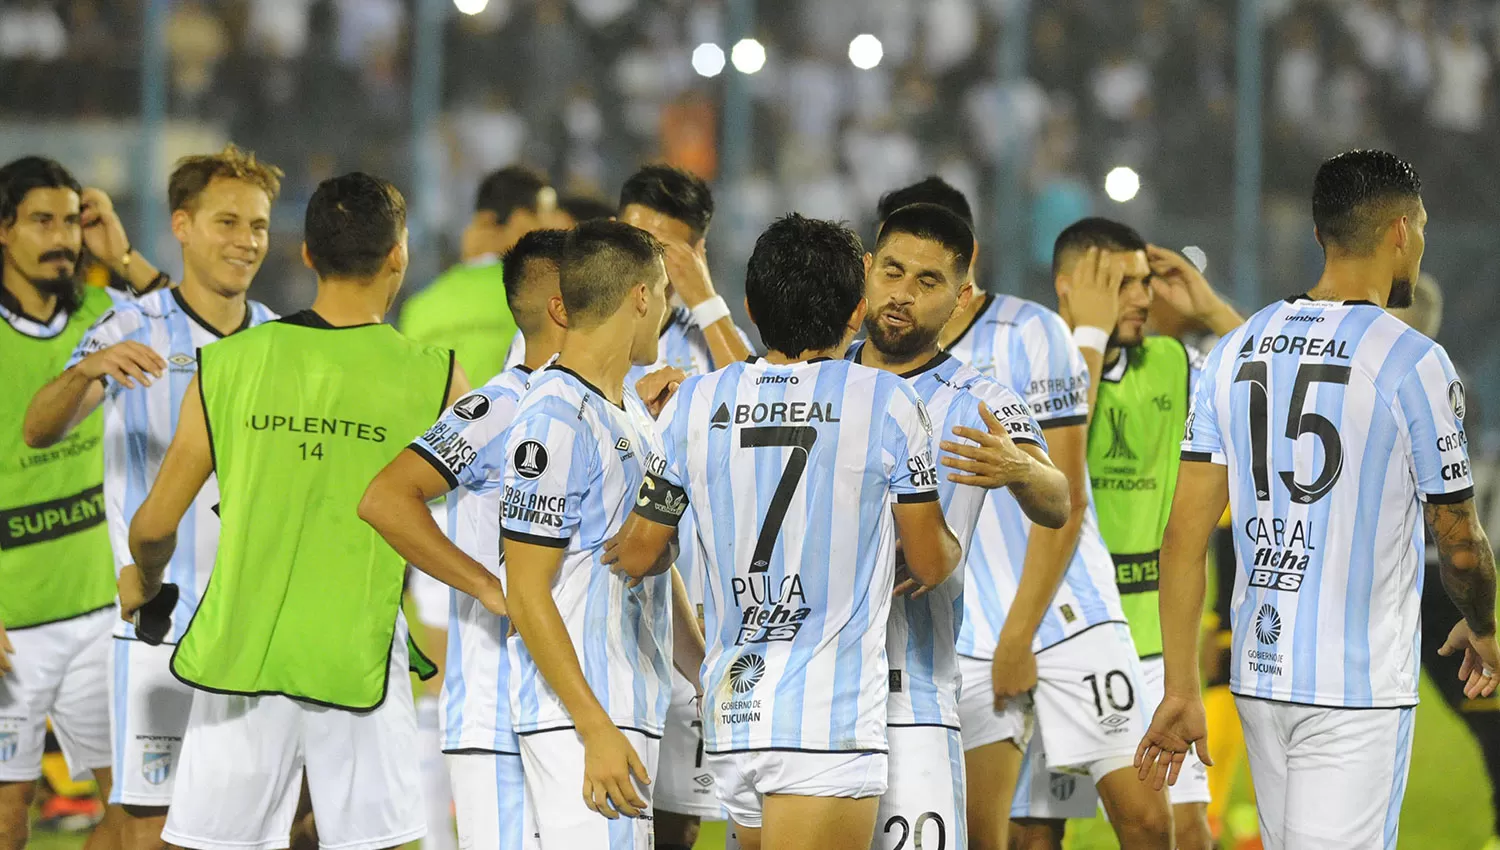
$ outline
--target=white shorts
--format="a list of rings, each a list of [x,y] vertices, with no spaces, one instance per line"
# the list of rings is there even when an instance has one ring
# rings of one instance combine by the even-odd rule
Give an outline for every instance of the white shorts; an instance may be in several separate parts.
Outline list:
[[[109,682],[113,763],[113,783],[109,803],[165,808],[170,804],[185,731],[188,724],[194,691],[170,673],[170,660],[175,647],[170,645],[151,646],[141,641],[115,638],[109,654]]]
[[[1094,787],[1104,776],[1133,765],[1136,748],[1150,720],[1145,710],[1144,675],[1127,625],[1106,622],[1037,653],[1038,684],[1034,692],[1037,732],[1027,747],[1012,808],[1012,818],[1054,818],[1091,817],[1098,805]],[[1071,783],[1059,776],[1083,776],[1084,782]]]
[[[1235,701],[1242,725],[1257,801],[1263,843],[1266,850],[1346,850],[1396,847],[1399,815],[1406,784],[1412,746],[1415,710],[1411,708],[1342,709],[1290,704],[1236,696]]]
[[[652,786],[636,783],[636,791],[647,804],[647,809],[637,818],[621,817],[611,820],[587,807],[582,796],[584,773],[584,749],[582,741],[573,728],[520,735],[527,807],[533,811],[541,850],[651,850],[654,846],[654,814]],[[648,776],[654,779],[657,775],[659,740],[634,730],[621,730],[645,766]]]
[[[705,760],[716,779],[719,795],[733,823],[750,828],[760,828],[763,821],[763,798],[768,795],[787,795],[821,797],[865,798],[884,794],[888,786],[888,756],[884,753],[858,752],[811,752],[768,750],[705,755]]]
[[[992,661],[960,656],[958,662],[962,684],[957,705],[963,742],[967,751],[1008,740],[1015,741],[1018,747],[1024,748],[1032,736],[1034,725],[1030,696],[1007,701],[1005,709],[998,712],[994,709],[994,694],[992,684]]]
[[[14,651],[12,672],[0,678],[0,782],[23,782],[40,778],[47,723],[49,717],[73,779],[89,779],[90,771],[110,767],[109,708],[107,677],[111,627],[118,615],[111,606],[79,617],[7,632]]]
[[[672,676],[672,694],[660,747],[659,771],[653,779],[654,808],[658,811],[694,816],[709,820],[725,820],[726,814],[716,795],[714,777],[704,764],[703,742],[695,690],[690,682],[673,667]]]
[[[1193,749],[1189,751],[1180,771],[1176,784],[1168,788],[1169,797],[1172,804],[1205,803],[1211,802],[1207,770]],[[1141,660],[1143,675],[1143,704],[1148,724],[1164,697],[1164,663],[1161,655]]]
[[[427,833],[420,776],[416,717],[407,665],[406,628],[399,621],[389,663],[387,693],[380,706],[364,713],[305,704],[283,696],[250,697],[195,691],[181,754],[179,773],[162,837],[169,844],[199,850],[270,850],[287,847],[305,771],[322,849],[335,850],[381,850],[421,838]]]
[[[520,755],[474,752],[446,755],[455,808],[459,850],[537,850],[539,846],[534,819],[526,801],[522,763]]]
[[[889,753],[889,788],[881,798],[873,850],[898,850],[904,846],[967,848],[964,750],[959,731],[937,726],[888,727]]]

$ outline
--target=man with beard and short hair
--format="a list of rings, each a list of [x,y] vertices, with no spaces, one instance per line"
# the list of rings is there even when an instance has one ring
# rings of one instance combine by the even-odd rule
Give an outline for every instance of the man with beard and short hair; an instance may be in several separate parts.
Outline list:
[[[128,526],[154,480],[176,428],[184,394],[197,368],[196,351],[216,340],[277,317],[266,306],[247,298],[247,291],[269,249],[269,218],[282,171],[231,145],[218,153],[180,159],[167,184],[172,232],[183,247],[184,273],[180,287],[147,294],[134,303],[121,305],[90,328],[71,357],[68,368],[36,394],[26,416],[26,438],[35,448],[53,445],[100,406],[104,408],[105,502],[116,571],[129,565]],[[207,587],[219,539],[217,482],[211,479],[178,529],[187,543],[174,554],[168,578],[181,591],[164,640],[148,645],[129,623],[116,622],[110,669],[115,778],[111,802],[125,806],[124,850],[146,850],[165,846],[161,840],[193,691],[170,674],[169,659]],[[137,383],[118,379],[120,369],[140,371]]]
[[[1314,181],[1312,213],[1326,265],[1313,290],[1267,306],[1221,340],[1207,358],[1185,431],[1180,470],[1160,558],[1160,606],[1165,672],[1164,697],[1135,757],[1141,778],[1157,788],[1177,781],[1189,747],[1210,763],[1198,659],[1207,543],[1226,505],[1231,506],[1238,568],[1232,594],[1231,686],[1243,725],[1263,839],[1271,849],[1395,847],[1411,752],[1419,672],[1420,591],[1424,548],[1418,520],[1419,506],[1439,549],[1442,583],[1462,616],[1441,651],[1462,653],[1466,697],[1493,695],[1500,669],[1496,630],[1494,553],[1476,514],[1467,448],[1464,387],[1442,347],[1381,309],[1409,304],[1424,252],[1427,217],[1416,170],[1391,153],[1360,150],[1323,162]]]
[[[973,295],[968,276],[974,242],[972,231],[960,217],[934,204],[913,204],[894,212],[884,221],[873,254],[865,255],[866,299],[872,306],[864,322],[867,340],[851,349],[850,360],[903,376],[922,399],[935,423],[934,456],[943,448],[942,463],[954,470],[938,480],[939,495],[946,517],[966,556],[988,490],[1007,489],[1021,512],[1033,521],[1056,528],[1068,519],[1068,478],[1051,464],[1030,408],[1012,391],[941,351],[936,341],[946,322]],[[964,575],[959,569],[945,583],[893,598],[886,641],[891,691],[888,705],[889,787],[881,802],[877,823],[888,825],[877,837],[876,847],[892,850],[914,836],[952,833],[955,846],[968,847],[963,752],[958,713],[959,662],[955,647],[963,603]]]
[[[1159,549],[1175,483],[1181,440],[1200,356],[1172,337],[1145,335],[1148,311],[1158,296],[1180,314],[1209,328],[1216,335],[1227,333],[1243,321],[1213,290],[1193,266],[1173,252],[1151,246],[1131,227],[1105,218],[1086,218],[1066,228],[1055,240],[1053,261],[1062,317],[1077,328],[1079,315],[1117,315],[1108,325],[1100,372],[1091,376],[1098,393],[1092,409],[1088,446],[1088,468],[1101,531],[1115,565],[1116,582],[1143,671],[1140,699],[1148,712],[1161,701],[1161,636],[1156,593]],[[1027,797],[1015,800],[1011,815],[1022,822],[1020,840],[1022,847],[1061,847],[1064,819],[1093,817],[1097,796],[1085,786],[1063,801],[1049,793],[1054,783],[1068,780],[1033,760]],[[1206,850],[1214,844],[1205,812],[1209,800],[1206,769],[1194,758],[1180,783],[1173,788],[1175,845],[1183,850]],[[1123,264],[1117,288],[1090,285],[1112,262]]]
[[[39,451],[24,444],[22,422],[30,397],[61,370],[84,332],[113,303],[105,291],[81,286],[74,273],[85,243],[81,186],[58,162],[40,157],[26,157],[0,168],[0,319],[0,358],[7,376],[4,403],[0,405],[0,850],[19,850],[27,843],[29,810],[41,768],[47,723],[50,719],[72,774],[80,778],[92,771],[106,797],[111,787],[107,657],[114,592],[109,539],[104,512],[101,416],[87,417],[61,445]],[[90,839],[90,845],[111,843],[117,822],[112,813]]]

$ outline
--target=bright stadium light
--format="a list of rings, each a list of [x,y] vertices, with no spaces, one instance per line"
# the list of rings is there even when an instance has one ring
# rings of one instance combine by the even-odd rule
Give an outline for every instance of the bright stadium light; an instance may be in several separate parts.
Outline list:
[[[691,61],[695,72],[704,77],[715,77],[723,71],[726,63],[724,51],[717,45],[712,43],[702,43],[693,50]]]
[[[489,0],[454,0],[454,4],[458,11],[466,15],[476,15],[481,13],[487,8]]]
[[[745,38],[736,43],[733,47],[731,53],[731,60],[735,69],[745,74],[755,74],[764,67],[766,60],[766,52],[764,46],[756,40],[751,38]]]
[[[1119,203],[1125,203],[1135,198],[1140,188],[1140,179],[1138,174],[1131,168],[1124,166],[1118,166],[1108,173],[1105,180],[1105,193],[1113,200]]]
[[[856,36],[850,43],[848,53],[849,59],[856,68],[863,70],[869,70],[878,66],[883,57],[883,47],[879,39],[874,35],[866,33]]]

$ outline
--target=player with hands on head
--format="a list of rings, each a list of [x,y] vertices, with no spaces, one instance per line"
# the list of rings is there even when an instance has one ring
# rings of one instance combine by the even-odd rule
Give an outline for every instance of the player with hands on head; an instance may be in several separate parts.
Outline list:
[[[1464,424],[1464,389],[1442,347],[1381,309],[1409,305],[1423,254],[1427,219],[1419,178],[1411,165],[1384,151],[1358,150],[1335,156],[1321,165],[1312,189],[1315,234],[1326,256],[1322,275],[1311,291],[1268,306],[1219,341],[1205,364],[1183,442],[1181,470],[1161,556],[1161,612],[1166,695],[1136,753],[1139,778],[1156,788],[1176,780],[1189,746],[1208,762],[1209,746],[1198,672],[1198,631],[1205,591],[1203,561],[1210,534],[1226,504],[1232,508],[1238,569],[1234,586],[1231,688],[1242,720],[1264,841],[1270,849],[1393,847],[1410,758],[1418,679],[1419,593],[1424,545],[1415,529],[1419,505],[1439,549],[1442,583],[1463,617],[1446,648],[1465,651],[1466,694],[1493,694],[1500,657],[1495,638],[1495,557],[1475,511]],[[1292,451],[1310,440],[1320,449]]]
[[[940,350],[936,339],[947,322],[973,296],[968,277],[974,241],[969,225],[952,212],[932,204],[911,204],[892,213],[883,223],[872,254],[865,255],[866,339],[850,350],[850,360],[902,376],[920,396],[934,422],[934,453],[942,452],[938,491],[945,515],[966,555],[988,490],[1003,490],[1033,522],[1050,527],[1063,526],[1069,515],[1069,486],[1066,476],[1051,464],[1041,432],[1024,401],[1013,392]],[[918,834],[928,841],[951,832],[956,845],[967,846],[965,784],[958,711],[959,660],[955,650],[966,579],[962,569],[934,588],[908,577],[902,549],[898,544],[897,595],[892,603],[886,645],[891,682],[888,716],[890,785],[880,804],[876,847],[892,850]]]
[[[883,658],[895,575],[894,543],[900,538],[909,575],[926,587],[942,586],[963,556],[939,502],[931,420],[915,390],[896,375],[840,359],[865,318],[863,251],[855,234],[838,225],[792,214],[773,223],[758,239],[746,273],[747,306],[770,350],[768,355],[687,379],[660,416],[666,453],[651,469],[632,515],[609,551],[616,568],[635,576],[659,571],[673,541],[700,549],[706,561],[705,613],[709,644],[703,671],[705,754],[743,849],[870,848],[880,797],[888,789],[887,705],[893,686]],[[678,523],[690,512],[697,532],[680,539]]]

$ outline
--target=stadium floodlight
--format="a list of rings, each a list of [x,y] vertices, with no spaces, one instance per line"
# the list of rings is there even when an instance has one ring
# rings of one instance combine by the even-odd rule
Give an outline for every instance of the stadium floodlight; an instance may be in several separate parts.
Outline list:
[[[488,6],[489,0],[454,0],[454,4],[458,11],[463,14],[472,16],[482,13]]]
[[[1126,166],[1117,166],[1106,175],[1104,188],[1107,195],[1113,200],[1119,203],[1124,203],[1134,199],[1137,195],[1141,186],[1139,175],[1132,169]]]
[[[764,67],[766,60],[766,51],[763,45],[753,38],[745,38],[737,42],[733,47],[731,53],[731,60],[735,69],[745,74],[755,74]]]
[[[883,46],[877,37],[868,33],[857,35],[850,43],[848,53],[851,63],[857,68],[863,70],[869,70],[878,66],[883,57]]]
[[[693,50],[691,62],[695,72],[704,77],[715,77],[723,71],[726,63],[724,51],[718,45],[711,43],[702,43]]]

